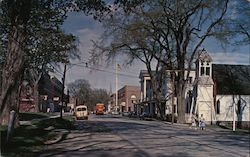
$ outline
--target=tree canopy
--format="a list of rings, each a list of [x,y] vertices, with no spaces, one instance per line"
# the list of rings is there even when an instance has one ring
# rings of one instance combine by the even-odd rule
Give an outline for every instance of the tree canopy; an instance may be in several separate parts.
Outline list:
[[[107,105],[110,97],[109,96],[109,95],[105,89],[92,89],[88,81],[83,79],[79,79],[81,80],[77,80],[69,84],[68,85],[69,92],[71,96],[77,100],[77,105],[82,104],[83,104],[87,105],[90,110],[94,109],[96,103],[103,103],[106,105]]]

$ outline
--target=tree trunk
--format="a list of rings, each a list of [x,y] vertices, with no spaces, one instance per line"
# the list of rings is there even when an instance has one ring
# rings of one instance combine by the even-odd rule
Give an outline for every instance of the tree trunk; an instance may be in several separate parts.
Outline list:
[[[26,30],[26,25],[29,18],[31,7],[31,0],[23,1],[19,0],[9,2],[8,10],[8,14],[11,23],[9,32],[8,37],[8,44],[7,55],[4,64],[2,74],[2,86],[0,102],[0,120],[1,124],[8,124],[9,115],[9,111],[14,109],[18,116],[19,93],[19,87],[24,70],[24,61],[26,42],[25,44],[26,38],[25,32]],[[14,123],[19,124],[18,120]]]
[[[23,75],[24,65],[24,51],[22,47],[21,43],[24,43],[25,39],[24,33],[17,25],[13,25],[11,30],[10,32],[8,46],[8,51],[5,63],[3,69],[2,91],[0,92],[2,93],[0,103],[1,106],[0,117],[1,124],[8,124],[9,115],[9,111],[13,109],[14,110],[18,113],[19,93],[19,87],[21,79]]]
[[[34,102],[35,108],[35,112],[39,112],[39,98],[38,85],[36,82],[33,86],[33,92]]]
[[[178,123],[182,123],[182,124],[186,122],[185,119],[185,105],[184,101],[185,97],[184,90],[183,92],[180,88],[181,88],[180,86],[178,92],[177,97],[177,106],[178,104],[177,109],[178,117],[177,121]]]
[[[39,90],[38,92],[39,86],[39,82],[42,76],[42,72],[38,73],[40,72],[36,72],[33,68],[33,70],[30,69],[29,71],[30,75],[29,75],[31,78],[31,83],[33,86],[33,92],[32,96],[33,94],[35,108],[34,109],[35,111],[33,112],[39,112],[40,110],[40,103]]]
[[[185,89],[186,91],[185,84],[185,64],[184,66],[185,61],[183,56],[181,55],[179,55],[178,60],[178,68],[180,71],[178,72],[177,83],[177,111],[178,115],[177,122],[180,123],[185,123],[185,106],[184,102],[185,96]]]

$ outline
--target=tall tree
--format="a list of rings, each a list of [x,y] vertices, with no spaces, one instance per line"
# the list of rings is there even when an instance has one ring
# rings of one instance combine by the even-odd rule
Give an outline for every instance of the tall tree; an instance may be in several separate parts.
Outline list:
[[[162,76],[164,76],[165,70],[169,69],[173,71],[177,71],[176,75],[177,86],[176,84],[178,118],[178,122],[185,123],[185,105],[184,103],[186,87],[191,67],[193,66],[193,62],[199,49],[207,38],[213,36],[213,32],[217,25],[224,21],[223,20],[227,10],[228,1],[200,0],[199,1],[193,0],[189,1],[185,0],[178,0],[174,1],[166,0],[147,0],[142,3],[130,6],[132,3],[120,3],[122,7],[113,12],[113,16],[104,23],[109,33],[104,34],[104,38],[112,36],[108,44],[98,43],[94,46],[102,51],[99,52],[108,54],[110,56],[120,54],[125,54],[129,56],[131,60],[128,61],[132,62],[135,58],[145,63],[144,58],[147,62],[146,64],[149,74],[151,69],[147,66],[155,62],[159,65],[159,69],[163,72]],[[154,76],[151,76],[152,81],[151,86],[158,85],[161,83],[162,77],[156,75],[156,79],[154,81]],[[161,86],[158,86],[154,91],[154,97],[159,100],[158,94]],[[150,59],[145,59],[147,55]],[[185,71],[187,71],[187,75],[185,75]]]
[[[77,99],[77,103],[80,104],[86,104],[84,103],[89,102],[90,97],[91,89],[90,85],[88,81],[83,79],[79,79],[81,80],[77,80],[74,82],[69,84],[68,86],[70,95]]]
[[[230,11],[227,13],[223,23],[220,23],[216,36],[222,42],[225,44],[228,44],[236,46],[241,45],[249,45],[250,43],[250,31],[249,29],[250,25],[248,21],[249,21],[250,15],[250,1],[246,0],[234,0],[230,1],[229,6]]]
[[[72,36],[65,35],[60,29],[60,27],[66,17],[67,11],[82,11],[88,15],[92,15],[96,18],[101,16],[107,9],[104,5],[105,3],[101,0],[96,1],[64,0],[29,0],[25,1],[19,0],[3,0],[0,7],[1,33],[4,32],[1,36],[1,45],[6,45],[4,43],[8,43],[4,52],[1,51],[1,61],[3,61],[2,68],[2,83],[0,103],[0,118],[1,124],[7,124],[8,120],[9,111],[13,109],[18,113],[18,91],[20,83],[24,73],[26,63],[32,60],[36,57],[37,61],[41,60],[41,58],[47,61],[51,61],[50,53],[54,54],[52,60],[56,62],[64,60],[69,56],[65,53],[70,46],[68,46],[72,40]],[[45,46],[42,51],[35,46],[42,46],[42,41],[47,41]],[[62,41],[68,41],[66,45],[58,47],[53,47],[63,43]],[[44,37],[45,33],[51,33],[48,39]],[[51,40],[56,40],[63,37],[63,39],[56,44],[56,42]],[[56,52],[60,52],[62,55],[56,55]],[[53,48],[53,52],[51,52],[52,48]],[[42,67],[44,65],[38,65]],[[41,52],[38,56],[39,51]]]
[[[24,69],[25,56],[26,46],[25,44],[27,40],[26,35],[27,37],[26,30],[28,21],[30,16],[31,6],[31,1],[14,1],[3,1],[1,6],[6,6],[5,10],[1,10],[1,12],[6,11],[7,17],[9,17],[8,21],[9,23],[9,31],[6,37],[8,42],[7,51],[4,55],[5,58],[4,61],[2,73],[2,86],[0,104],[0,111],[1,115],[0,116],[1,124],[7,124],[8,121],[9,111],[13,109],[13,110],[18,111],[18,99],[19,87]]]
[[[103,103],[107,105],[107,104],[109,100],[109,96],[108,92],[104,89],[92,89],[88,81],[83,79],[79,79],[81,80],[77,80],[69,84],[68,85],[69,92],[71,96],[77,100],[77,105],[82,104],[84,104],[88,106],[89,110],[95,109],[94,108],[96,103]]]
[[[105,104],[105,105],[107,109],[108,102],[110,99],[110,97],[107,91],[108,90],[102,89],[92,89],[92,91],[90,97],[90,101],[87,103],[90,109],[90,110],[94,110],[95,109],[95,105],[98,103],[102,103]]]

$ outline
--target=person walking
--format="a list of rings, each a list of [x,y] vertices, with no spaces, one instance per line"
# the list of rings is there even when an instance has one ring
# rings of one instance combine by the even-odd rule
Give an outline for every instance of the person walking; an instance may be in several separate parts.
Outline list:
[[[196,120],[194,116],[192,116],[191,123],[191,128],[193,129],[197,129],[196,126]]]
[[[205,128],[205,117],[204,119],[203,114],[201,114],[201,117],[199,122],[199,126],[201,130],[204,130]]]

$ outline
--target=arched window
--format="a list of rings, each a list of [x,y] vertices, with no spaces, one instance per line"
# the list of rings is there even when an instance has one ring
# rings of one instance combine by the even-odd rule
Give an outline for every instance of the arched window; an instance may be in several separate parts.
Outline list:
[[[216,113],[219,114],[220,114],[220,100],[217,100],[216,105]]]

